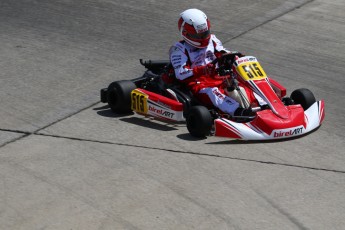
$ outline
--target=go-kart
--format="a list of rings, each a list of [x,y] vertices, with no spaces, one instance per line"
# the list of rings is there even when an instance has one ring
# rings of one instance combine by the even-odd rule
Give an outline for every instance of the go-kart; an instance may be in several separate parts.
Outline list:
[[[187,128],[191,135],[197,137],[205,137],[210,135],[247,140],[267,140],[289,138],[305,134],[319,127],[325,118],[324,100],[317,101],[311,91],[305,88],[295,90],[291,93],[290,97],[286,96],[286,88],[268,76],[263,69],[255,56],[244,56],[239,53],[231,53],[214,60],[213,64],[217,65],[218,77],[223,79],[226,93],[237,101],[244,108],[251,111],[251,113],[238,116],[226,114],[211,105],[203,105],[195,98],[183,84],[176,79],[170,61],[139,61],[147,69],[142,76],[131,80],[114,81],[106,88],[101,89],[101,102],[107,103],[114,113],[128,113],[133,111],[144,116],[150,116],[171,122],[186,122]]]

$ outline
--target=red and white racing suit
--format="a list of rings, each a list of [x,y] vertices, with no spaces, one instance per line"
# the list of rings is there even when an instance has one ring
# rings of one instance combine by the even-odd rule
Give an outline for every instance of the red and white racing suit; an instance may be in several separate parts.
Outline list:
[[[226,113],[233,115],[235,110],[239,107],[239,103],[233,99],[225,95],[222,86],[224,80],[217,79],[212,76],[210,76],[206,70],[208,64],[214,60],[224,52],[231,52],[224,48],[220,40],[216,38],[216,36],[212,34],[208,46],[204,48],[196,48],[183,41],[175,43],[170,49],[169,53],[171,62],[175,72],[176,78],[186,84],[196,98],[206,105],[210,105],[210,100],[214,106]]]

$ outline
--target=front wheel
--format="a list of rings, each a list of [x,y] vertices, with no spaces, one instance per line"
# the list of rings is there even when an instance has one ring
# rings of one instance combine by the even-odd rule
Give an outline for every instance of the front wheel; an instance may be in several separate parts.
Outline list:
[[[201,138],[206,136],[209,135],[212,127],[213,121],[212,117],[209,111],[206,107],[202,106],[193,106],[190,110],[186,121],[187,125],[187,128],[190,134],[195,137]]]
[[[291,98],[294,102],[294,104],[299,104],[304,108],[302,109],[306,110],[312,105],[316,102],[315,96],[313,94],[310,90],[305,88],[301,88],[296,90],[291,93]]]
[[[131,91],[138,87],[131,81],[125,80],[121,81],[112,82],[108,87],[107,94],[107,98],[108,104],[112,111],[116,113],[127,113],[131,112]]]

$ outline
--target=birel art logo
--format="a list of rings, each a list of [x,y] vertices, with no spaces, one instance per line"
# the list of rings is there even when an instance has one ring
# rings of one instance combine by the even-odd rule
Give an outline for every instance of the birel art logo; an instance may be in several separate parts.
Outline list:
[[[165,117],[172,118],[173,118],[174,114],[174,113],[162,110],[163,109],[157,109],[154,107],[150,105],[149,106],[149,111],[153,111],[152,112]]]
[[[281,130],[277,130],[273,131],[272,135],[274,138],[287,137],[301,134],[303,133],[303,129],[305,128],[301,127],[297,127],[299,128],[291,129]]]
[[[240,64],[246,62],[252,61],[256,61],[256,58],[254,57],[247,57],[249,58],[245,57],[243,58],[242,58],[238,60],[237,59],[237,64]]]
[[[244,59],[240,60],[237,61],[238,64],[240,64],[244,62],[248,62],[250,60],[247,58]]]

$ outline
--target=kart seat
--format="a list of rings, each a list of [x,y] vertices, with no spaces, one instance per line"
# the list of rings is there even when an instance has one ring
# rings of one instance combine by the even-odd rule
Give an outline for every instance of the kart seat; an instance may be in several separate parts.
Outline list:
[[[177,84],[177,81],[172,64],[171,64],[170,60],[151,60],[143,61],[143,59],[140,59],[140,63],[148,70],[157,75],[161,75],[161,79],[164,84],[168,86],[172,85],[173,84]]]

